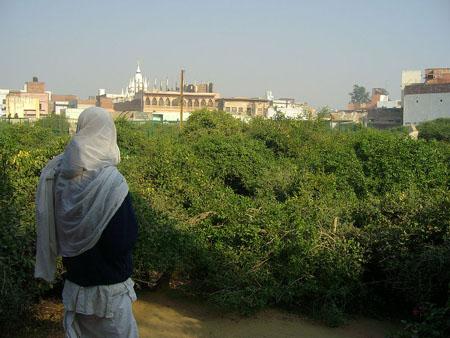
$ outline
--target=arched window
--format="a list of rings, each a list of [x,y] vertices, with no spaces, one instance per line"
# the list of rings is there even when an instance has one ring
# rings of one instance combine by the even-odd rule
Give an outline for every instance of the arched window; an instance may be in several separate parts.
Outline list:
[[[192,107],[193,103],[192,105],[192,101],[190,98],[188,101],[188,105],[187,103],[188,107]]]
[[[214,104],[212,99],[209,99],[208,102],[208,107],[213,107]]]
[[[180,99],[176,98],[172,100],[172,106],[179,106],[179,100]]]
[[[159,101],[159,106],[164,106],[164,102],[163,98],[160,98]]]
[[[170,99],[168,98],[166,98],[165,103],[166,106],[170,106]]]
[[[147,105],[150,105],[150,100],[148,96],[145,101],[146,106]]]
[[[156,98],[153,98],[152,101],[152,105],[156,106],[158,103]]]
[[[206,107],[206,103],[205,99],[202,99],[201,102],[201,107]]]
[[[195,99],[194,103],[194,107],[199,107],[199,103],[198,99]]]

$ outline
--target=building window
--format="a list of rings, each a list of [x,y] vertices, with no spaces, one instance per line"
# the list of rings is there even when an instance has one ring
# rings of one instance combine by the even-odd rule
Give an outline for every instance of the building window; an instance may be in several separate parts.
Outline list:
[[[237,108],[236,107],[232,107],[232,113],[236,113],[237,112]]]
[[[230,107],[226,107],[225,110],[226,112],[230,112],[230,110],[231,112]]]
[[[167,106],[170,106],[170,101],[168,97],[165,102],[166,107]]]
[[[39,110],[42,110],[42,105],[43,104],[39,103]]]
[[[152,105],[156,106],[158,103],[157,104],[157,100],[158,99],[154,98],[152,100]]]
[[[443,101],[443,99],[440,99],[441,104]]]
[[[250,115],[251,115],[252,111],[251,107],[247,107],[247,114]]]
[[[159,102],[159,106],[164,106],[164,102],[163,98],[160,98],[158,104]]]
[[[179,104],[179,100],[180,99],[176,98],[172,100],[172,106],[178,106]]]
[[[6,104],[6,99],[3,99],[3,104]]]
[[[192,101],[190,98],[188,101],[188,107],[192,107],[193,103],[192,105]]]
[[[208,104],[209,107],[212,107],[213,105],[213,100],[211,99],[209,99]]]
[[[201,102],[201,107],[206,107],[206,103],[205,99],[202,99]]]
[[[238,111],[240,112],[238,113],[243,113],[243,108],[241,107],[239,107]]]
[[[150,99],[147,97],[145,101],[146,106],[147,105],[150,105]]]
[[[198,99],[195,99],[194,103],[194,107],[199,107],[199,103]]]

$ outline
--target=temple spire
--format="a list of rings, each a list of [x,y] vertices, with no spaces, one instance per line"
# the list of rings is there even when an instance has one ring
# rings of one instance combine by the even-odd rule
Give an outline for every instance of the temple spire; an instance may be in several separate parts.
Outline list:
[[[140,73],[141,72],[140,67],[140,63],[141,62],[137,61],[137,68],[136,73]]]

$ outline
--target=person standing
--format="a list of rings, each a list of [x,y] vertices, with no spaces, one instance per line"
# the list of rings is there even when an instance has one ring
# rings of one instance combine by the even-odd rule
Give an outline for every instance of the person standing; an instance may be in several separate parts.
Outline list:
[[[51,282],[55,280],[56,264],[56,257],[61,255],[65,269],[63,294],[65,335],[67,338],[84,337],[133,338],[138,337],[137,325],[132,312],[132,304],[136,299],[132,278],[132,250],[137,239],[138,227],[127,183],[116,167],[120,161],[120,157],[115,126],[111,116],[105,109],[94,107],[84,110],[79,116],[76,133],[63,153],[51,160],[42,171],[37,189],[36,200],[37,235],[35,277]]]

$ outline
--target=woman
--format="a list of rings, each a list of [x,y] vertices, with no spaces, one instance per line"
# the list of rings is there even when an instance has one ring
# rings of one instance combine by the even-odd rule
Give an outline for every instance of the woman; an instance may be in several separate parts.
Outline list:
[[[131,306],[136,297],[130,277],[132,272],[131,252],[137,237],[137,224],[132,206],[127,183],[116,167],[120,160],[115,125],[109,113],[102,108],[88,108],[82,112],[78,120],[77,131],[63,153],[50,161],[42,171],[36,197],[37,221],[37,245],[35,276],[50,282],[54,281],[57,255],[63,256],[63,264],[66,270],[63,297],[65,311],[64,322],[66,337],[138,337],[138,332]]]

